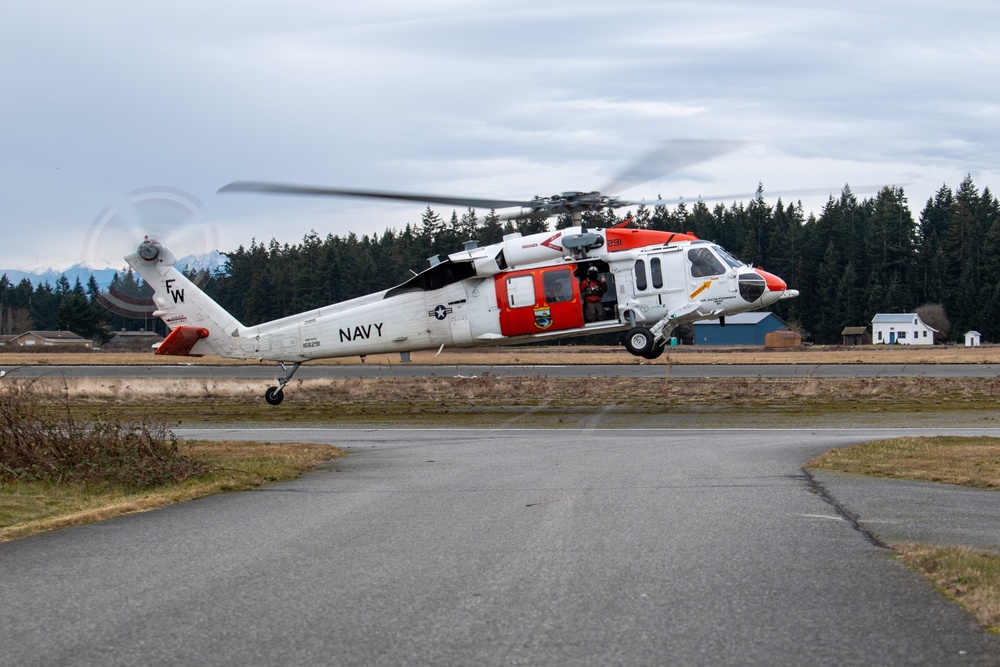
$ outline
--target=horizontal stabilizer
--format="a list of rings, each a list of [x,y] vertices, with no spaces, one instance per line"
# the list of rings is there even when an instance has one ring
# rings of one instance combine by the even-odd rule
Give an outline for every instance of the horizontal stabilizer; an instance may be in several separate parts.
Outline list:
[[[192,348],[200,339],[207,338],[209,334],[208,329],[199,327],[189,326],[178,326],[170,332],[170,333],[156,348],[155,354],[164,355],[189,356]]]

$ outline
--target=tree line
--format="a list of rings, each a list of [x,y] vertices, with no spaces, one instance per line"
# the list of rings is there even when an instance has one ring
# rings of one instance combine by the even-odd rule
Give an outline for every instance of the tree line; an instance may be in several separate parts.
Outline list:
[[[631,213],[608,210],[584,215],[586,225],[602,227],[618,224],[631,215],[633,228],[688,232],[721,245],[741,259],[782,277],[801,296],[775,305],[773,311],[811,341],[823,344],[839,343],[843,327],[868,325],[877,312],[912,312],[927,305],[950,325],[951,340],[960,340],[965,330],[978,330],[987,341],[1000,342],[1000,205],[987,188],[980,192],[969,175],[955,190],[944,184],[926,204],[915,221],[902,187],[885,187],[872,197],[858,198],[847,185],[837,198],[831,196],[819,213],[806,216],[800,203],[767,203],[762,186],[750,201],[710,205],[700,201],[673,206],[641,207]],[[514,230],[526,235],[546,230],[546,220],[503,221],[492,211],[482,217],[476,210],[453,211],[447,219],[428,206],[418,223],[372,235],[308,233],[299,244],[254,241],[227,253],[227,266],[199,279],[208,293],[245,324],[270,320],[395,286],[427,266],[428,258],[456,252],[470,238],[488,246]],[[0,277],[0,333],[19,333],[31,329],[66,329],[97,340],[120,328],[154,327],[154,321],[124,318],[101,307],[97,283],[70,285],[64,276],[54,285],[13,284]],[[115,277],[111,291],[142,296],[151,291],[128,270]],[[568,217],[560,217],[555,226],[570,226]]]

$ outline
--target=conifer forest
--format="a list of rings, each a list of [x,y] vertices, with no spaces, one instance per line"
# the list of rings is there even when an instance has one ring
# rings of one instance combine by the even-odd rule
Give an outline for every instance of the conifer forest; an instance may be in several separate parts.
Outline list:
[[[836,345],[845,326],[867,326],[878,312],[911,312],[931,305],[940,318],[930,326],[950,325],[943,341],[960,341],[965,330],[979,330],[985,342],[1000,342],[1000,204],[987,187],[980,192],[969,175],[956,189],[944,184],[913,218],[903,187],[885,187],[868,198],[855,195],[847,185],[817,213],[805,213],[798,202],[768,202],[761,187],[750,201],[711,205],[698,201],[680,205],[584,215],[584,223],[596,227],[613,226],[632,214],[631,227],[694,233],[700,238],[717,242],[742,260],[782,277],[801,296],[776,304],[772,310],[811,343]],[[392,287],[427,267],[429,257],[456,252],[471,238],[483,245],[499,242],[505,233],[544,231],[551,220],[501,221],[495,213],[472,210],[443,212],[427,207],[418,222],[370,236],[309,233],[297,244],[256,241],[227,252],[227,266],[199,279],[205,291],[245,324],[253,324]],[[54,284],[11,283],[5,274],[0,280],[0,334],[15,334],[30,330],[69,330],[101,343],[117,330],[163,327],[158,321],[127,319],[100,306],[100,289],[93,278],[85,285],[62,278]],[[149,292],[124,268],[109,288],[124,294]],[[559,219],[554,226],[568,226],[568,219]]]

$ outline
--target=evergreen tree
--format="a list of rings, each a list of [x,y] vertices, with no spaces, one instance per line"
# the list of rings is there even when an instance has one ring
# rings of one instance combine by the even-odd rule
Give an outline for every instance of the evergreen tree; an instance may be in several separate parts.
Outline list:
[[[917,230],[908,207],[902,189],[886,187],[879,192],[875,200],[864,237],[866,242],[865,264],[868,275],[883,283],[887,280],[896,287],[894,293],[886,298],[884,307],[895,312],[910,312],[915,306],[917,301],[914,287],[917,262]]]
[[[495,210],[491,210],[489,214],[484,218],[482,226],[479,229],[479,239],[482,245],[489,245],[502,241],[503,233],[503,228],[499,216]]]
[[[62,331],[70,331],[85,338],[92,338],[97,333],[100,321],[97,313],[85,296],[71,292],[64,297],[57,307],[54,317],[55,329]]]

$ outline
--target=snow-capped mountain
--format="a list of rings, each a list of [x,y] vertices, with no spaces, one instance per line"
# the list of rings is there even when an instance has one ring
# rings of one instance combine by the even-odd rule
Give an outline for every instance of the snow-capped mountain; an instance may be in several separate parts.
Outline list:
[[[5,275],[12,284],[16,285],[26,278],[35,286],[47,282],[52,286],[64,274],[72,287],[78,277],[82,285],[86,286],[92,274],[102,290],[107,288],[116,272],[122,275],[128,267],[123,263],[122,267],[101,267],[89,266],[87,262],[79,262],[61,270],[51,268],[30,271],[18,269],[0,269],[0,276]],[[217,250],[199,255],[190,255],[179,259],[175,265],[198,271],[206,270],[212,272],[224,266],[227,260],[226,256]]]

